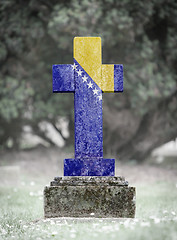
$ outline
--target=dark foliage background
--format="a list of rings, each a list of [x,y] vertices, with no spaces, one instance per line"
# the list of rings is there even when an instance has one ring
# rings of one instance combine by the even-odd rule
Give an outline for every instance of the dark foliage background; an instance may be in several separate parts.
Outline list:
[[[61,129],[57,126],[58,117],[65,117],[69,122],[70,139],[66,139],[66,145],[74,144],[74,129],[73,98],[72,94],[52,94],[52,75],[51,70],[52,64],[61,63],[73,63],[72,56],[72,42],[74,36],[101,36],[103,47],[103,63],[124,63],[124,94],[104,94],[104,104],[103,108],[104,118],[104,152],[116,154],[122,159],[136,159],[140,161],[147,157],[154,148],[177,137],[177,33],[177,2],[173,0],[156,0],[146,1],[138,0],[134,1],[128,0],[81,0],[66,1],[48,0],[1,0],[0,5],[0,140],[1,148],[8,148],[8,139],[12,139],[12,148],[19,148],[21,135],[23,131],[23,126],[30,125],[33,131],[51,144],[54,144],[40,128],[39,123],[44,120],[50,122],[62,134]]]

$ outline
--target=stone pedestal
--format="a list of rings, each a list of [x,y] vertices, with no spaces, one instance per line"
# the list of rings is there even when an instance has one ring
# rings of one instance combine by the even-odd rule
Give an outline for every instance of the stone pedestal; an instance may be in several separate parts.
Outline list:
[[[78,177],[72,177],[66,176],[64,177],[57,177],[51,182],[50,186],[46,186],[44,190],[44,213],[45,217],[49,218],[58,217],[82,217],[123,218],[133,218],[135,215],[135,187],[129,187],[127,181],[125,181],[124,177],[115,177],[111,176],[105,177],[84,176]]]

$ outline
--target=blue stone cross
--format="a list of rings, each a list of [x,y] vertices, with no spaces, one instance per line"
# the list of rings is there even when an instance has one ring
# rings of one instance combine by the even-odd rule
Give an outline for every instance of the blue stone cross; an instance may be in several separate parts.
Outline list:
[[[115,176],[115,159],[104,159],[103,156],[102,110],[102,92],[123,92],[123,67],[121,64],[111,65],[106,65],[102,64],[101,55],[101,39],[97,37],[76,37],[74,40],[74,64],[53,65],[53,92],[74,92],[75,124],[75,159],[64,159],[64,176]]]

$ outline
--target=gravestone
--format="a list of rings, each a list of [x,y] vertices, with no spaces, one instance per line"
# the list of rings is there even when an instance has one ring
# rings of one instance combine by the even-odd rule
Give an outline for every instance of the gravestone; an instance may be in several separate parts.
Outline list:
[[[97,37],[76,37],[74,40],[74,64],[53,65],[53,92],[74,92],[75,126],[75,158],[64,160],[64,177],[55,177],[50,186],[46,186],[44,190],[44,211],[45,217],[135,217],[135,187],[128,187],[128,182],[122,177],[115,177],[115,159],[107,159],[103,158],[103,142],[102,119],[102,92],[123,92],[123,66],[120,64],[110,65],[102,64],[101,45],[101,38]]]

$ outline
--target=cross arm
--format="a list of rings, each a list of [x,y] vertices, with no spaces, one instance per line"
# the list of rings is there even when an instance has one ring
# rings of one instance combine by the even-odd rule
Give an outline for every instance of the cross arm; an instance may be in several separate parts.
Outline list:
[[[73,92],[75,91],[74,76],[74,69],[73,65],[69,64],[62,64],[60,65],[53,65],[53,92]]]
[[[101,82],[102,87],[103,88],[101,88],[103,92],[123,92],[123,65],[121,64],[103,64],[102,67],[102,84]]]

